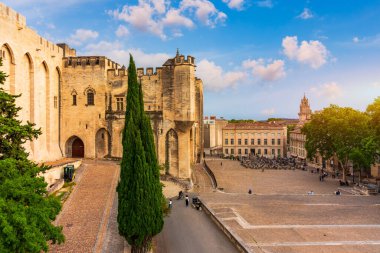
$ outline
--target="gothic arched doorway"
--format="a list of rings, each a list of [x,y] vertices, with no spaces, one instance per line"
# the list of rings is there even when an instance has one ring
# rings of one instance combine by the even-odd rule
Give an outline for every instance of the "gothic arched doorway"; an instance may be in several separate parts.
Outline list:
[[[165,163],[166,167],[166,173],[168,173],[174,176],[179,176],[179,172],[178,149],[178,136],[175,130],[173,129],[172,129],[167,132],[166,137],[166,149],[165,151],[166,155],[166,159]]]
[[[110,136],[107,130],[103,128],[102,128],[98,130],[95,137],[95,144],[96,154],[96,158],[103,158],[108,155],[109,155],[109,146]]]
[[[66,157],[80,158],[84,158],[84,144],[82,140],[78,137],[77,136],[73,136],[69,138],[66,143]]]
[[[72,157],[81,158],[85,157],[84,156],[84,144],[82,140],[78,138],[76,139],[75,139],[72,145]]]

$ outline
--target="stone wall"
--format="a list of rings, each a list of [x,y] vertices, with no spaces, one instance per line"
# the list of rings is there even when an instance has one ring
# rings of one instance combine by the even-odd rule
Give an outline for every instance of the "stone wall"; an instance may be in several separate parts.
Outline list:
[[[55,44],[48,41],[26,26],[26,18],[0,3],[0,53],[4,66],[0,69],[9,75],[4,88],[12,94],[23,94],[17,101],[17,105],[23,108],[20,114],[20,120],[33,122],[41,129],[43,134],[37,140],[25,145],[32,159],[38,162],[57,160],[62,157],[84,157],[89,158],[122,157],[121,143],[124,120],[128,77],[125,68],[103,56],[77,56],[76,51],[65,44]],[[166,61],[162,67],[137,70],[144,95],[144,108],[151,120],[159,163],[166,167],[168,173],[181,178],[191,178],[191,164],[201,161],[203,151],[203,85],[201,80],[195,77],[195,59],[191,56],[186,57],[178,53],[175,57]]]
[[[63,69],[62,104],[64,108],[62,118],[63,126],[62,137],[66,157],[73,157],[83,154],[74,152],[77,141],[82,144],[84,158],[122,157],[122,133],[124,126],[124,119],[128,78],[125,68],[124,68],[104,57],[92,59],[84,57],[64,57]],[[174,58],[169,60],[161,67],[157,68],[137,69],[138,79],[142,86],[144,97],[144,108],[151,120],[157,155],[159,163],[166,168],[167,172],[177,177],[184,178],[190,178],[192,163],[199,162],[203,149],[202,138],[203,96],[202,81],[195,78],[195,71],[194,58],[189,57],[185,61],[183,56],[178,55]],[[94,94],[94,103],[88,103],[88,92]]]
[[[1,3],[0,4],[0,53],[3,60],[3,65],[0,69],[9,75],[3,88],[13,94],[21,94],[22,96],[16,100],[16,104],[23,108],[20,112],[19,117],[24,122],[29,121],[35,123],[37,127],[41,128],[42,134],[38,139],[31,143],[26,143],[26,148],[29,153],[31,158],[38,162],[57,159],[62,157],[59,145],[59,101],[59,87],[61,83],[63,49],[43,38],[30,28],[26,26],[26,20],[23,16]]]

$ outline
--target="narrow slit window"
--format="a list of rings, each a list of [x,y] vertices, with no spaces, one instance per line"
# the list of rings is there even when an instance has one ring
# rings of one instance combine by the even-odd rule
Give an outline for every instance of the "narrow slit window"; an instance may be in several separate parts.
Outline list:
[[[72,105],[75,106],[77,105],[77,95],[75,94],[73,95],[72,96],[72,100],[73,98]]]

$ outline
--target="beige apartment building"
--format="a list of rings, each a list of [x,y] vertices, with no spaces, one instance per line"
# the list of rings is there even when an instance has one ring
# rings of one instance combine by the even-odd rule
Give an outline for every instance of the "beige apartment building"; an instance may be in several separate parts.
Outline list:
[[[219,119],[215,116],[205,116],[204,121],[204,151],[206,155],[222,155],[223,153],[223,138],[222,131],[224,127],[228,124],[228,120],[226,120],[222,118]]]
[[[40,36],[26,25],[26,18],[0,2],[0,56],[3,62],[2,71],[9,75],[3,88],[12,94],[23,94],[16,102],[22,109],[19,116],[22,121],[30,121],[42,130],[42,135],[36,140],[25,145],[30,154],[30,158],[37,162],[53,161],[65,157],[101,158],[122,156],[121,138],[124,125],[128,77],[126,68],[104,56],[77,56],[76,51],[65,44],[55,44]],[[181,55],[177,49],[177,54],[172,58],[166,60],[161,67],[144,69],[138,68],[137,73],[143,91],[145,112],[150,116],[159,163],[165,167],[167,173],[180,178],[191,178],[191,165],[201,161],[203,152],[203,82],[195,76],[196,66],[194,57]]]
[[[224,156],[242,156],[247,157],[250,155],[256,155],[270,158],[277,157],[283,157],[286,155],[287,127],[281,124],[278,124],[274,122],[255,122],[253,123],[230,123],[223,128],[223,152]]]

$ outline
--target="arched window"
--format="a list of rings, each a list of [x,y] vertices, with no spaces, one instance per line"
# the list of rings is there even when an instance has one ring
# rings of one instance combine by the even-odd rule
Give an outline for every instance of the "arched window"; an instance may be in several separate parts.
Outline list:
[[[94,101],[95,94],[96,94],[94,89],[90,86],[86,88],[84,93],[87,97],[87,103],[86,105],[88,106],[95,105],[95,99]]]
[[[77,93],[74,89],[71,93],[72,97],[72,105],[75,106],[77,105]]]
[[[93,90],[89,90],[87,93],[87,105],[94,105],[94,94]]]

